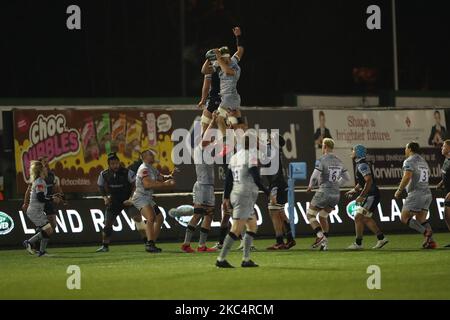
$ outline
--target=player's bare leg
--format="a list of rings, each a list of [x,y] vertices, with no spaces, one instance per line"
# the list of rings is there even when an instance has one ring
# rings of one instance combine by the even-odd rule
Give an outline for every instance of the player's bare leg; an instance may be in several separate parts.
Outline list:
[[[38,242],[40,241],[40,245],[38,255],[41,256],[46,256],[46,249],[50,238],[54,231],[50,223],[47,223],[47,224],[40,228],[38,228],[38,232],[33,236],[29,239],[24,242],[24,245],[30,254],[35,254],[32,250],[32,246]]]
[[[191,240],[194,233],[196,229],[198,224],[202,218],[203,215],[200,212],[202,209],[198,206],[194,208],[194,212],[195,212],[190,221],[186,229],[185,235],[185,239],[181,247],[181,250],[187,253],[193,253],[194,251],[191,247]]]
[[[256,215],[252,215],[247,221],[246,226],[246,232],[243,240],[244,242],[243,254],[243,258],[241,266],[244,267],[258,267],[258,265],[253,262],[250,258],[250,253],[252,250],[253,242],[256,235],[257,229],[257,220]]]
[[[217,249],[222,249],[223,244],[226,236],[230,227],[230,219],[232,212],[232,210],[228,210],[222,209],[222,218],[220,228],[220,232],[219,239],[218,243],[213,247]]]
[[[356,238],[354,243],[347,248],[353,250],[358,250],[363,249],[362,243],[365,225],[364,220],[365,217],[361,213],[357,213],[355,216],[355,222],[354,220],[355,226],[355,232]]]
[[[317,219],[317,214],[323,209],[310,205],[310,206],[307,211],[307,217],[311,227],[314,231],[316,234],[316,239],[312,246],[312,248],[317,248],[321,246],[327,240],[323,229],[321,225]]]
[[[106,247],[110,244],[112,232],[113,221],[106,221],[105,224],[104,228],[102,232],[102,240],[104,247],[106,244]]]
[[[164,217],[161,212],[155,216],[154,229],[155,239],[155,243],[159,237],[160,231],[161,233],[161,228],[164,221]]]
[[[406,210],[401,211],[401,222],[420,233],[424,235],[425,239],[422,246],[425,248],[432,248],[434,242],[432,239],[432,233],[431,226],[428,230],[423,224],[426,219],[426,214],[413,212]],[[413,219],[414,215],[416,215],[416,219]]]
[[[284,209],[280,209],[278,217],[280,218],[280,223],[282,224],[282,228],[284,233],[284,237],[286,238],[285,249],[289,249],[295,246],[296,242],[293,236],[289,219],[288,218],[285,214]]]
[[[364,223],[368,228],[377,238],[377,242],[375,246],[371,248],[374,249],[380,249],[386,245],[389,241],[388,240],[383,233],[374,219],[370,217],[364,217]]]
[[[147,242],[146,225],[142,218],[142,215],[138,213],[137,215],[132,216],[133,221],[135,222],[136,228],[144,242],[145,243]]]
[[[212,113],[205,108],[204,109],[202,113],[202,118],[201,122],[202,128],[202,133],[206,131],[212,119]]]
[[[423,248],[428,249],[434,249],[437,247],[437,243],[434,240],[432,236],[432,228],[430,224],[427,219],[428,211],[423,211],[417,214],[416,215],[416,220],[425,228],[428,235],[425,240],[423,244]]]
[[[226,263],[226,266],[221,265],[221,267],[232,268],[232,266],[227,263],[226,258],[234,242],[238,240],[239,239],[239,235],[243,232],[247,223],[247,220],[243,220],[237,219],[238,220],[234,220],[230,231],[226,237],[225,238],[223,246],[217,259],[217,261],[216,265],[220,264],[224,264]]]
[[[213,207],[209,207],[205,209],[207,212],[203,219],[200,232],[199,245],[197,251],[200,252],[213,252],[217,251],[217,248],[208,248],[206,244],[207,239],[211,226],[212,221],[213,219],[214,209]]]
[[[273,225],[275,233],[276,240],[275,244],[267,248],[267,250],[277,250],[284,249],[285,247],[283,237],[283,223],[279,210],[269,210],[269,212]]]
[[[328,243],[329,231],[329,227],[328,216],[332,209],[324,209],[319,212],[319,218],[320,224],[322,228],[325,239],[324,243],[320,246],[320,250],[323,251],[329,250],[328,249]]]
[[[155,238],[156,240],[154,227],[155,217],[155,213],[153,207],[149,205],[148,205],[141,209],[141,214],[145,217],[147,221],[146,226],[146,233],[148,241],[146,245],[146,251],[149,252],[154,253],[161,252],[161,249],[157,248],[155,245]]]

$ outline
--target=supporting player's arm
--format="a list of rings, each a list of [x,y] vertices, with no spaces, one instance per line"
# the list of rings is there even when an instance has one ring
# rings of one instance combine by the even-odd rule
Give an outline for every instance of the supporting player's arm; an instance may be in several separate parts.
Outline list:
[[[210,60],[207,59],[202,66],[201,71],[201,73],[205,75],[212,74],[214,71],[214,69],[212,68]]]
[[[201,99],[199,103],[198,102],[198,107],[202,109],[205,104],[211,87],[211,75],[207,74],[204,77],[202,89]]]
[[[226,75],[233,76],[236,74],[235,70],[234,70],[226,63],[222,57],[220,52],[219,49],[214,49],[214,53],[215,51],[217,61],[222,71],[225,72]]]
[[[242,59],[244,52],[244,43],[241,30],[239,27],[235,27],[234,29],[233,27],[233,34],[235,35],[236,41],[237,50],[235,54],[233,55],[237,57],[239,61]]]
[[[410,181],[412,177],[412,171],[405,170],[400,184],[397,190],[394,195],[396,199],[400,199],[401,196],[403,191],[406,187]]]

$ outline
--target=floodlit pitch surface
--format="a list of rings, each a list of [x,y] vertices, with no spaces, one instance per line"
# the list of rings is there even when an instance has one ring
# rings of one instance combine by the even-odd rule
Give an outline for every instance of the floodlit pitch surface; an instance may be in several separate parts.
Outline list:
[[[254,242],[259,251],[252,254],[252,259],[259,264],[259,268],[245,269],[240,267],[241,252],[233,250],[228,260],[236,269],[217,269],[214,265],[217,253],[201,253],[187,254],[179,251],[180,244],[166,243],[160,244],[164,254],[148,254],[143,251],[143,245],[111,245],[109,253],[94,253],[96,247],[48,248],[53,257],[40,258],[30,255],[24,250],[0,250],[0,266],[2,277],[0,284],[0,299],[236,299],[450,299],[450,249],[441,248],[450,242],[450,234],[442,233],[435,237],[441,247],[436,250],[421,250],[422,237],[418,235],[389,235],[391,242],[382,250],[376,251],[369,249],[375,242],[375,237],[369,235],[365,240],[366,251],[350,252],[343,249],[352,243],[353,237],[330,237],[330,249],[327,253],[308,250],[313,238],[298,238],[296,247],[288,251],[265,251],[273,240],[259,240]],[[66,283],[69,276],[66,269],[71,265],[78,265],[81,271],[81,290],[68,290]],[[368,290],[367,279],[372,275],[366,272],[370,265],[380,266],[381,274],[381,290]]]

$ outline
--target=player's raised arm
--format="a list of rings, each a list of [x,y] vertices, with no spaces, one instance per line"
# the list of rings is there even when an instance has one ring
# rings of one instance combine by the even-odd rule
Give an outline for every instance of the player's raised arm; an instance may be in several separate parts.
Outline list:
[[[198,103],[198,107],[200,108],[204,108],[203,107],[206,103],[211,86],[211,75],[207,74],[204,77],[202,89],[201,98],[200,102]]]
[[[209,59],[206,59],[201,69],[201,73],[205,75],[210,74],[211,74],[215,71],[214,70]],[[209,54],[209,51],[208,52]]]
[[[234,27],[232,31],[235,36],[236,40],[237,52],[233,55],[238,58],[239,62],[242,58],[244,53],[244,47],[242,35],[242,31],[241,31],[240,27]]]
[[[217,49],[213,49],[216,56],[217,61],[221,69],[226,75],[230,76],[234,76],[236,73],[236,71],[231,68],[229,64],[225,61],[220,50],[216,48]],[[228,58],[229,57],[229,53],[227,53]]]

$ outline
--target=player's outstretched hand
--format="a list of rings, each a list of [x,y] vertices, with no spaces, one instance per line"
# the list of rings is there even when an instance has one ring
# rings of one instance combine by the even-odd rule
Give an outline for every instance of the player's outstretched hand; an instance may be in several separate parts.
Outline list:
[[[204,109],[205,105],[205,101],[203,100],[201,100],[198,104],[198,108],[203,109]]]
[[[363,203],[365,199],[362,197],[357,197],[355,201],[357,204],[362,204]]]
[[[312,191],[312,187],[308,186],[306,190],[307,193],[311,193]]]
[[[28,208],[28,204],[23,204],[22,207],[22,212],[26,213],[26,212]]]
[[[397,190],[394,195],[394,196],[396,199],[400,199],[402,195],[402,191],[401,190]]]
[[[354,194],[355,196],[356,191],[353,189],[345,193],[345,196],[349,199],[353,198]]]

